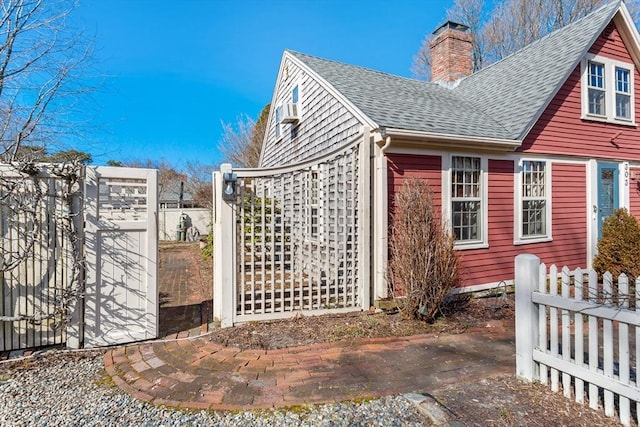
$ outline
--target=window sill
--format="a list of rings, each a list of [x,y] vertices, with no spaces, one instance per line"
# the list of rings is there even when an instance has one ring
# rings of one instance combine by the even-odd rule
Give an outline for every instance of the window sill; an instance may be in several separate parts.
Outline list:
[[[580,118],[584,121],[587,121],[607,123],[625,126],[632,127],[637,127],[637,124],[632,120],[616,119],[612,119],[602,116],[584,115]]]
[[[514,240],[513,244],[516,246],[537,243],[542,243],[549,242],[553,241],[552,237],[544,236],[541,237],[529,238]]]
[[[489,248],[489,244],[484,242],[471,242],[469,243],[457,243],[454,245],[454,249],[457,250],[468,250],[481,249],[485,249]]]

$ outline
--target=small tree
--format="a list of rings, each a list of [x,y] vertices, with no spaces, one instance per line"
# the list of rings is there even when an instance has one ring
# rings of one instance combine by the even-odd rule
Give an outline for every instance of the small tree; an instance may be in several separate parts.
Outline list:
[[[594,269],[602,274],[608,270],[616,279],[620,274],[624,273],[635,278],[640,276],[640,225],[635,217],[630,214],[623,208],[614,211],[613,215],[605,219],[602,230],[602,236],[598,244],[598,253],[595,258],[593,264]]]
[[[404,318],[423,318],[429,321],[433,321],[440,311],[448,294],[459,283],[459,260],[454,249],[455,238],[444,230],[432,202],[432,190],[426,181],[414,178],[405,180],[400,190],[395,196],[395,207],[393,215],[390,244],[389,277],[395,286],[400,286],[406,299],[401,308]]]

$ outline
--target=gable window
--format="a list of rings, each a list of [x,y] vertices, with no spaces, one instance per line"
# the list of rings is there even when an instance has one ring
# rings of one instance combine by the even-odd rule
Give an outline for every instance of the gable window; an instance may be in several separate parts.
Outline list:
[[[615,70],[616,76],[616,117],[627,119],[631,119],[631,105],[630,101],[631,97],[630,86],[630,70],[616,66]]]
[[[281,136],[281,124],[282,110],[282,106],[278,106],[275,110],[275,133],[277,139]]]
[[[592,61],[588,61],[588,108],[589,114],[605,116],[605,95],[604,72],[604,64],[597,63]]]
[[[482,241],[482,215],[483,193],[481,161],[480,157],[473,157],[453,156],[451,160],[451,224],[455,237],[458,242],[478,242]]]
[[[583,62],[582,79],[583,90],[582,99],[583,110],[582,119],[604,121],[622,124],[634,125],[634,107],[633,84],[634,68],[633,64],[627,63],[609,58],[589,54]]]

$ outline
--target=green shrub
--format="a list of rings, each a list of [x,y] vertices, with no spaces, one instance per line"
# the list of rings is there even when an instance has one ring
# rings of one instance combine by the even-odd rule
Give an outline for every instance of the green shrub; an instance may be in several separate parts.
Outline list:
[[[595,258],[593,264],[594,269],[602,274],[608,270],[616,278],[623,273],[634,278],[640,276],[640,225],[635,217],[630,214],[623,208],[617,210],[609,217],[604,220],[601,239],[598,243],[598,253]]]
[[[400,309],[404,318],[422,318],[431,322],[440,314],[449,293],[459,282],[460,262],[454,247],[455,239],[451,234],[444,230],[432,202],[432,190],[426,181],[414,178],[405,179],[402,187],[395,195],[395,203],[390,241],[389,279],[396,288],[401,288],[405,299]]]

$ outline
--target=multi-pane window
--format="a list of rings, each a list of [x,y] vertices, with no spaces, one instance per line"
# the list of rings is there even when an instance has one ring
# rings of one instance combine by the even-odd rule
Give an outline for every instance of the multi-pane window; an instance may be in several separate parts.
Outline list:
[[[621,124],[627,124],[634,125],[634,64],[623,62],[609,57],[587,54],[582,64],[582,118],[588,120],[606,121]]]
[[[591,61],[588,61],[588,110],[589,114],[599,115],[603,116],[606,115],[606,106],[605,73],[605,68],[604,64]]]
[[[546,183],[546,163],[542,161],[523,161],[521,174],[522,178],[522,199],[521,234],[523,238],[532,237],[541,237],[547,235],[547,201],[548,189]]]
[[[630,70],[620,67],[615,67],[615,71],[616,113],[616,118],[631,119],[631,110],[630,106],[631,102],[630,77]]]
[[[451,222],[453,231],[458,242],[469,242],[482,240],[482,194],[483,194],[482,183],[481,159],[478,157],[473,157],[453,156],[451,166],[452,179],[451,182]]]

